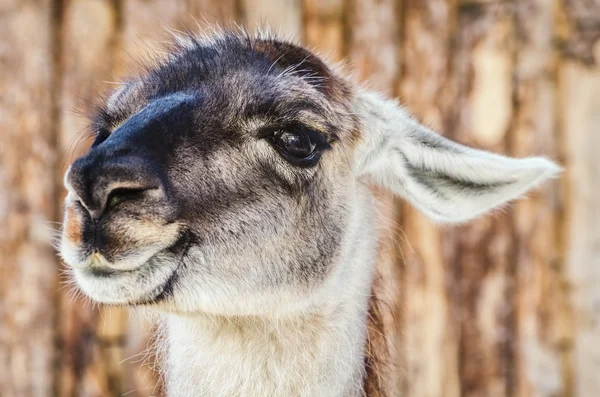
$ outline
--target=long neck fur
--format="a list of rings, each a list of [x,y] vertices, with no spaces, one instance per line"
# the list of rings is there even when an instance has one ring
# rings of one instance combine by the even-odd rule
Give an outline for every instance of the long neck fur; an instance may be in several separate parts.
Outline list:
[[[350,226],[354,231],[343,245],[341,259],[351,262],[346,273],[340,275],[344,282],[324,288],[329,297],[327,303],[313,310],[282,318],[250,317],[228,317],[206,314],[182,315],[168,314],[165,322],[168,342],[165,372],[168,396],[242,396],[357,397],[365,394],[365,351],[367,344],[367,320],[376,249],[376,233],[372,224],[371,200],[369,195],[365,209],[358,212]]]

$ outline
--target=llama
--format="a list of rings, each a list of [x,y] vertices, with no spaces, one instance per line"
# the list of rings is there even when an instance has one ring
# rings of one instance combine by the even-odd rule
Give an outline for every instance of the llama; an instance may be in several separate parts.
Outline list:
[[[515,159],[469,148],[443,138],[411,118],[398,103],[366,90],[305,48],[274,36],[224,32],[205,37],[179,36],[166,59],[148,68],[142,75],[124,82],[108,99],[90,124],[96,138],[90,150],[71,165],[64,176],[67,193],[60,253],[81,290],[96,302],[147,308],[159,314],[166,333],[166,351],[162,365],[168,396],[360,396],[376,394],[367,370],[367,325],[375,266],[377,231],[371,185],[392,191],[438,222],[465,222],[513,200],[558,173],[559,167],[545,158]]]

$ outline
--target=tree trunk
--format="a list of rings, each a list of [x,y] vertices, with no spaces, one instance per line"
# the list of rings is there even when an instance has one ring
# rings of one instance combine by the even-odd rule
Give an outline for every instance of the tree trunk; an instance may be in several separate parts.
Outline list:
[[[600,217],[600,163],[597,158],[600,148],[600,3],[582,0],[568,0],[563,3],[563,8],[559,9],[561,56],[558,74],[558,101],[560,108],[560,145],[566,170],[563,195],[565,213],[560,226],[560,244],[562,259],[558,264],[559,281],[558,290],[562,299],[556,303],[561,305],[561,321],[555,329],[556,344],[560,352],[563,372],[563,390],[571,396],[596,396],[600,390],[600,380],[597,370],[600,366],[600,251],[600,229],[597,224]]]
[[[0,32],[2,39],[0,58],[3,72],[0,76],[0,127],[3,133],[0,147],[0,275],[0,378],[0,395],[20,397],[49,396],[53,394],[55,353],[54,342],[55,304],[57,284],[57,263],[51,246],[55,216],[55,191],[54,178],[56,157],[53,98],[56,80],[53,20],[54,16],[51,0],[34,2],[4,2],[0,11]]]
[[[558,227],[562,212],[559,203],[557,184],[550,184],[528,195],[528,200],[519,201],[514,206],[513,216],[516,254],[515,259],[516,307],[517,344],[515,360],[516,381],[514,395],[518,397],[572,395],[565,388],[557,336],[554,331],[571,322],[566,297],[561,286],[559,241]],[[512,154],[519,157],[530,155],[541,155],[556,158],[558,154],[558,113],[556,98],[557,57],[553,47],[554,15],[544,0],[528,0],[518,5],[515,23],[517,32],[513,78],[514,90],[514,120],[509,139]]]
[[[452,299],[456,297],[456,281],[452,266],[448,259],[453,251],[451,233],[442,229],[423,215],[405,203],[403,207],[404,217],[402,224],[401,254],[403,274],[402,299],[404,314],[404,328],[401,335],[402,341],[403,358],[400,365],[407,371],[402,386],[403,393],[408,396],[437,396],[460,397],[459,358],[459,333],[455,306]],[[452,43],[455,37],[457,5],[454,0],[442,0],[423,2],[419,0],[405,0],[404,12],[403,72],[400,84],[399,93],[406,107],[423,122],[442,132],[450,132],[453,126],[451,122],[456,95],[452,80]]]

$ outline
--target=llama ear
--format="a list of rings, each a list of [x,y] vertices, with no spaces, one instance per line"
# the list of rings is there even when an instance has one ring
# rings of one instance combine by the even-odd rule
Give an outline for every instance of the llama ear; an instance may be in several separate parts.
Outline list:
[[[516,159],[466,147],[444,138],[415,121],[396,103],[371,93],[361,92],[357,96],[359,112],[362,123],[361,140],[357,147],[356,164],[356,175],[401,196],[433,219],[444,222],[459,222],[466,221],[517,198],[544,181],[557,175],[561,168],[547,159],[537,157]]]

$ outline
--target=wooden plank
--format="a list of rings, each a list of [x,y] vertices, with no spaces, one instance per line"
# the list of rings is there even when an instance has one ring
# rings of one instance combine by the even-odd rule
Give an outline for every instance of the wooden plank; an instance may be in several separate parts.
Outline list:
[[[239,6],[237,0],[188,0],[188,13],[201,25],[208,25],[212,26],[217,25],[228,27],[232,26],[234,21],[236,21],[239,17]]]
[[[515,275],[513,228],[509,209],[499,213],[486,216],[461,227],[452,228],[449,232],[454,235],[456,251],[446,258],[453,272],[451,288],[455,290],[454,303],[458,305],[455,313],[460,326],[459,352],[460,395],[467,397],[499,397],[512,395],[515,387],[516,315],[514,309],[516,304],[514,279]],[[496,152],[508,153],[508,135],[513,119],[513,109],[512,70],[514,66],[514,34],[513,17],[510,4],[502,2],[487,4],[470,4],[459,9],[454,67],[457,85],[456,116],[452,130],[452,137],[460,142]]]
[[[564,348],[573,349],[570,372],[573,377],[573,395],[582,397],[596,394],[600,388],[598,369],[600,365],[600,346],[597,342],[600,338],[600,265],[600,233],[598,227],[600,216],[600,192],[597,188],[600,177],[600,163],[597,156],[600,151],[600,72],[599,66],[587,67],[576,61],[566,61],[561,65],[560,76],[560,91],[562,108],[565,160],[567,167],[566,227],[564,236],[567,249],[565,260],[566,271],[573,313],[575,330],[572,339],[568,338],[563,341],[569,343]],[[596,52],[600,58],[600,46],[596,45]]]
[[[460,397],[460,389],[458,353],[458,331],[455,305],[450,301],[454,296],[447,286],[453,275],[447,256],[448,247],[452,242],[447,232],[405,203],[402,227],[405,233],[402,240],[403,278],[404,282],[402,286],[404,321],[402,333],[403,363],[407,373],[403,383],[403,391],[405,396]],[[451,44],[455,34],[456,2],[449,0],[439,0],[423,2],[418,0],[404,0],[403,71],[399,92],[404,104],[418,119],[442,133],[451,127],[448,122],[456,94],[450,84],[452,52]]]
[[[102,92],[110,88],[109,84],[102,81],[112,80],[111,72],[114,65],[113,53],[118,37],[118,16],[113,2],[109,0],[99,1],[69,0],[64,2],[62,10],[61,51],[61,75],[59,119],[60,123],[57,140],[60,156],[59,172],[56,181],[59,191],[59,206],[63,201],[66,194],[62,185],[62,175],[72,161],[87,151],[93,133],[86,128],[88,121],[82,114],[90,114],[92,104],[97,103]],[[122,393],[122,376],[116,369],[122,357],[106,360],[107,344],[102,334],[99,310],[83,299],[73,299],[74,289],[64,288],[60,291],[59,310],[60,347],[57,386],[58,395],[68,396],[75,395],[90,396],[116,394]]]
[[[251,31],[255,31],[259,28],[268,28],[282,35],[299,41],[303,38],[302,13],[302,0],[240,0],[241,10],[243,25]]]
[[[347,15],[348,26],[352,27],[349,33],[347,46],[348,50],[346,55],[351,63],[352,69],[358,73],[358,77],[362,82],[366,81],[369,88],[393,96],[395,92],[400,63],[399,40],[400,19],[397,2],[390,0],[373,1],[369,0],[354,0],[348,4]]]
[[[556,13],[557,31],[557,39],[562,55],[567,58],[574,59],[585,65],[593,67],[598,64],[597,49],[597,43],[600,38],[600,2],[591,0],[565,0],[557,3],[555,9]]]
[[[527,200],[518,201],[514,206],[513,218],[516,249],[516,293],[517,336],[516,371],[517,378],[514,395],[522,397],[538,397],[565,396],[567,391],[558,347],[571,336],[567,297],[561,285],[564,279],[558,241],[558,231],[561,208],[559,201],[558,182],[547,184],[542,188],[528,194]],[[512,154],[518,157],[541,155],[557,160],[558,117],[556,91],[556,55],[554,49],[554,17],[551,3],[543,0],[528,0],[519,3],[516,12],[517,44],[514,71],[514,81],[516,88],[514,100],[515,116],[509,139]]]
[[[0,234],[0,366],[0,395],[20,397],[44,397],[53,395],[54,323],[56,314],[53,305],[57,283],[56,271],[57,263],[51,246],[55,216],[54,198],[55,194],[54,176],[56,159],[54,114],[52,104],[52,91],[55,83],[54,44],[54,22],[52,5],[49,0],[41,0],[36,2],[3,1],[0,5],[0,32],[2,39],[0,58],[3,72],[0,76],[0,127],[3,135],[0,147],[0,223],[2,227]]]
[[[564,249],[564,290],[570,301],[571,316],[557,332],[562,337],[558,345],[561,349],[566,395],[580,397],[596,395],[600,389],[600,379],[597,372],[600,367],[600,347],[597,342],[600,338],[600,249],[600,232],[597,225],[600,214],[600,190],[597,185],[600,180],[600,164],[597,159],[600,148],[600,41],[600,26],[598,19],[600,3],[591,1],[571,0],[563,3],[558,12],[561,59],[559,67],[559,97],[561,124],[561,146],[566,167],[564,200],[566,209],[561,236],[561,244]]]
[[[130,75],[134,75],[141,70],[143,64],[151,63],[156,57],[160,57],[165,41],[169,40],[167,29],[183,30],[191,24],[191,17],[188,12],[188,5],[186,0],[124,0],[121,7],[122,31],[116,73],[119,77]]]
[[[304,43],[310,47],[316,49],[322,54],[334,60],[341,60],[344,54],[344,0],[304,0],[304,26],[305,32]]]

